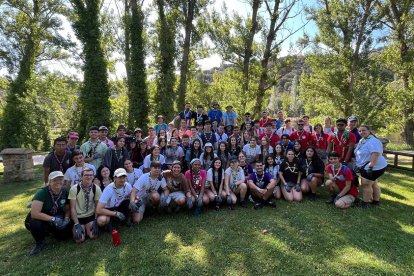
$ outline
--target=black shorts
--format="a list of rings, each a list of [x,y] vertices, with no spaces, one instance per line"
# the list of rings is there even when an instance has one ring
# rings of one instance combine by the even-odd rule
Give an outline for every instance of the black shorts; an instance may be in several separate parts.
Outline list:
[[[122,203],[117,207],[107,208],[108,210],[113,211],[121,212],[122,213],[126,216],[128,216],[130,211],[129,208],[129,206],[130,200],[129,199],[122,201]]]
[[[371,176],[370,178],[367,174],[367,171],[365,169],[361,169],[360,173],[362,178],[367,179],[373,181],[374,181],[380,177],[382,175],[383,175],[386,169],[387,168],[383,168],[383,169],[373,171]]]
[[[84,225],[86,225],[91,222],[95,220],[95,215],[91,215],[91,216],[83,218],[78,218],[79,224]]]

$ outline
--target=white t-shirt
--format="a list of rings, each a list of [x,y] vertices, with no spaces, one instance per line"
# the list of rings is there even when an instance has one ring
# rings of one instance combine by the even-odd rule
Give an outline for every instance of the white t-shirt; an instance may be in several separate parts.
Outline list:
[[[104,204],[106,209],[107,208],[111,208],[118,207],[122,202],[123,201],[129,199],[132,188],[130,184],[126,182],[124,186],[120,188],[116,189],[114,182],[112,182],[104,189],[101,196],[99,200],[99,203]]]
[[[269,173],[272,177],[272,178],[276,180],[278,176],[279,168],[278,164],[276,167],[275,165],[272,169],[271,167],[270,170],[265,170],[265,172]]]
[[[368,139],[361,139],[355,148],[354,152],[355,156],[356,166],[360,167],[365,165],[365,170],[369,168],[368,162],[370,161],[372,153],[379,153],[380,155],[375,166],[374,165],[373,170],[381,170],[387,166],[387,161],[383,155],[382,156],[383,150],[383,146],[380,140],[372,136]]]
[[[223,132],[220,137],[220,134],[217,132],[215,133],[217,145],[216,147],[218,147],[218,144],[223,141],[226,142],[227,142],[228,138],[228,135],[227,134]]]
[[[251,148],[250,144],[246,144],[243,148],[243,152],[245,152],[247,156],[247,160],[249,163],[254,160],[255,160],[256,156],[261,154],[261,149],[259,145],[255,145],[257,146],[255,148]]]
[[[144,159],[143,164],[143,168],[148,169],[150,168],[151,160],[151,154],[147,155]],[[161,153],[158,160],[152,160],[155,161],[159,161],[163,166],[165,163],[165,158]]]
[[[160,187],[164,189],[167,185],[164,177],[162,177],[160,181],[159,177],[154,179],[150,178],[150,173],[145,173],[137,180],[133,186],[133,188],[137,189],[138,191],[138,196],[140,197],[145,194],[153,191],[157,191]]]
[[[132,185],[140,178],[143,173],[141,169],[134,168],[133,171],[134,172],[128,173],[127,171],[127,182],[131,184]]]
[[[184,157],[184,152],[181,146],[177,146],[175,149],[171,148],[167,148],[165,152],[166,161],[165,162],[170,165],[171,164],[176,160],[181,161],[181,158]]]
[[[207,172],[207,178],[206,187],[209,187],[210,186],[210,182],[213,182],[213,170],[211,167]],[[224,179],[224,170],[222,170],[222,176]],[[215,176],[218,178],[218,172]]]
[[[240,167],[238,167],[238,171],[233,171],[231,167],[230,167],[225,170],[225,174],[230,176],[230,183],[234,183],[241,180],[245,181],[245,177],[243,169]]]
[[[294,131],[296,130],[293,127],[289,128],[282,127],[280,128],[276,131],[276,134],[280,137],[284,134],[288,134],[289,136],[291,132],[292,133]]]
[[[76,165],[73,166],[68,169],[67,170],[64,175],[64,180],[70,181],[70,183],[71,187],[81,182],[81,174],[83,170],[83,169],[88,168],[93,170],[94,175],[96,175],[96,171],[95,167],[91,164],[89,163],[85,163],[84,167],[75,167]]]

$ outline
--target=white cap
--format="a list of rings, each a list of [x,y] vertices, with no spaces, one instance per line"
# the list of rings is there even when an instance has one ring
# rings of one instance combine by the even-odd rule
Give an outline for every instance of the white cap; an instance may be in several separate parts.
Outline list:
[[[116,177],[127,176],[127,174],[126,170],[122,168],[119,168],[115,170],[114,175]]]
[[[213,145],[209,142],[208,142],[204,145],[204,149],[206,147],[213,147]]]
[[[54,171],[50,173],[48,177],[49,182],[50,181],[58,177],[64,177],[63,173],[60,171]]]

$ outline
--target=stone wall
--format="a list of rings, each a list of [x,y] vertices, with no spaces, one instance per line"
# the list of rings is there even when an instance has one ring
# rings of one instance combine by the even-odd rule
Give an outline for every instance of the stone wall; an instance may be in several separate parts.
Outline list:
[[[34,179],[35,176],[33,168],[33,160],[32,158],[33,152],[31,149],[21,148],[8,148],[3,150],[0,154],[3,158],[4,172],[3,179],[5,183],[20,181],[25,181]]]

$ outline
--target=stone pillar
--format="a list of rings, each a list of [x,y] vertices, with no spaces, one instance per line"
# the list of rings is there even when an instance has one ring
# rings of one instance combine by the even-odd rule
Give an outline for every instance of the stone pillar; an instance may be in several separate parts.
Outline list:
[[[5,148],[0,154],[3,158],[4,172],[3,179],[5,183],[21,181],[26,181],[31,180],[35,178],[33,167],[33,160],[32,158],[33,152],[31,149],[23,148]]]

